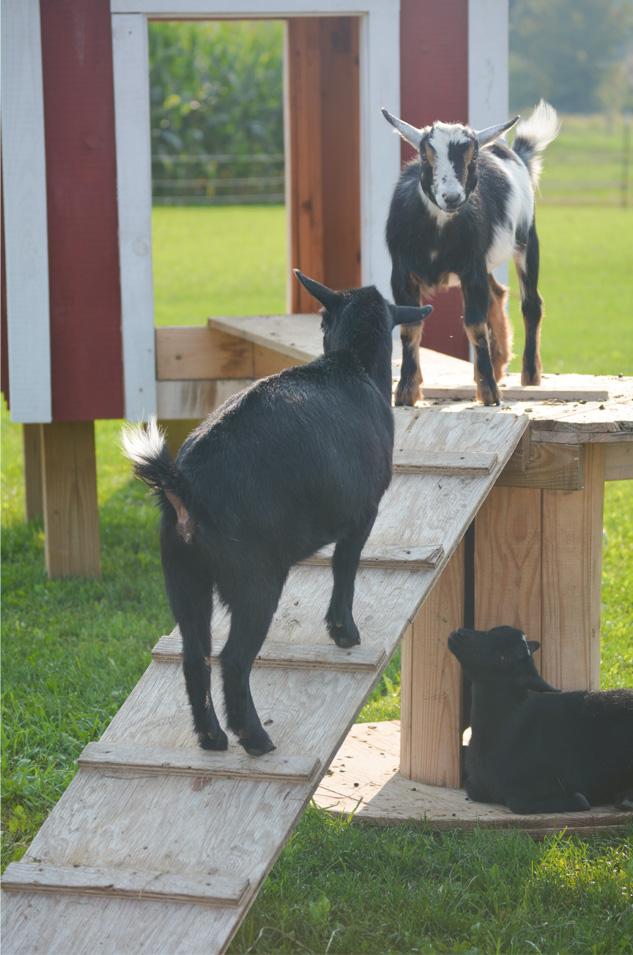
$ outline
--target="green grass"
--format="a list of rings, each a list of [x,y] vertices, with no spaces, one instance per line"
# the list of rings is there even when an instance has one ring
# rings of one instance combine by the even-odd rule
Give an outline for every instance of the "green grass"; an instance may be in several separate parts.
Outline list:
[[[282,853],[232,945],[232,952],[630,952],[633,933],[633,825],[615,833],[534,842],[515,833],[455,832],[435,836],[412,825],[377,831],[338,821],[310,807]],[[2,410],[3,710],[2,792],[3,864],[20,857],[76,770],[76,758],[87,741],[98,738],[149,662],[151,645],[172,626],[162,586],[154,508],[116,449],[119,422],[96,422],[103,575],[99,580],[48,581],[45,572],[42,522],[24,523],[20,428]],[[625,255],[633,214],[619,209],[560,208],[541,205],[537,213],[542,242],[542,290],[548,310],[542,339],[545,370],[592,373],[633,373],[630,339],[631,277]],[[277,207],[154,210],[154,253],[158,319],[162,324],[203,323],[207,315],[284,311],[284,212]],[[633,686],[633,482],[611,484],[606,487],[603,555],[602,686]],[[362,720],[390,719],[399,716],[400,666],[398,653],[362,714]],[[516,350],[520,351],[523,332],[516,330]]]

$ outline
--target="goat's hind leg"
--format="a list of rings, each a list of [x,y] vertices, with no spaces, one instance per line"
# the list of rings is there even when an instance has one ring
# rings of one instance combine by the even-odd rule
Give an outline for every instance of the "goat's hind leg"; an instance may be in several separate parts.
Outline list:
[[[512,330],[508,317],[506,307],[508,288],[497,281],[494,275],[490,272],[489,277],[490,299],[487,321],[489,328],[489,343],[495,381],[500,381],[505,375],[508,364],[512,357]]]
[[[276,748],[268,734],[263,728],[253,702],[250,687],[250,676],[252,665],[266,637],[283,588],[284,579],[262,577],[261,570],[245,575],[245,585],[228,600],[231,611],[231,625],[228,640],[221,654],[221,658],[226,714],[229,727],[238,737],[239,742],[250,755],[257,756],[262,755]]]
[[[331,599],[326,618],[326,625],[333,640],[340,648],[347,648],[360,643],[360,635],[352,614],[355,579],[362,550],[374,524],[377,512],[377,507],[372,512],[365,524],[337,542],[332,561],[332,568],[334,580]]]
[[[541,384],[542,365],[540,355],[540,329],[543,312],[543,301],[538,291],[539,261],[539,244],[534,221],[532,222],[528,235],[526,250],[515,258],[515,262],[520,285],[521,303],[525,332],[525,342],[522,367],[521,382],[523,386],[537,386]]]
[[[211,633],[210,629],[213,600],[213,587],[210,573],[205,569],[203,557],[195,544],[185,543],[169,530],[161,535],[163,569],[167,593],[171,609],[180,630],[183,646],[183,672],[193,718],[194,727],[201,748],[213,750],[227,750],[228,738],[221,728],[212,703],[210,680]]]

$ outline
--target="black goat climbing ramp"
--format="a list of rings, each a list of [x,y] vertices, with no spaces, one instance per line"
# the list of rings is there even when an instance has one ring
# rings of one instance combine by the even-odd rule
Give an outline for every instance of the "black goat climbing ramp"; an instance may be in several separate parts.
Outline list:
[[[5,953],[168,954],[224,951],[400,640],[525,431],[528,417],[508,410],[473,409],[464,415],[445,409],[396,409],[396,473],[384,499],[358,573],[354,606],[363,645],[344,651],[332,645],[323,622],[332,585],[327,553],[293,569],[250,683],[259,714],[278,749],[260,759],[247,756],[233,739],[227,753],[206,753],[196,746],[180,664],[180,639],[176,634],[159,640],[151,664],[99,742],[89,744],[80,758],[78,773],[19,863],[8,866],[3,882],[3,945]],[[217,655],[228,632],[228,619],[219,611],[213,618],[213,653]],[[221,699],[217,667],[213,668],[214,694]]]

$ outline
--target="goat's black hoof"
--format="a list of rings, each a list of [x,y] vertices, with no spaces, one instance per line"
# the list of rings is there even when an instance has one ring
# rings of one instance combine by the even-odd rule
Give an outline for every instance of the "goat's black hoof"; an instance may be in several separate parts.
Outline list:
[[[202,733],[198,734],[199,745],[205,750],[226,751],[228,748],[228,738],[225,732],[220,729],[218,733],[214,736]]]
[[[618,794],[615,796],[614,801],[615,809],[627,811],[633,811],[633,791],[627,791]]]
[[[238,742],[250,756],[261,756],[276,749],[276,747],[266,732],[262,730],[257,736],[239,738]]]
[[[359,631],[352,618],[346,625],[335,621],[328,616],[326,619],[326,626],[329,634],[338,647],[343,648],[349,648],[357,645],[361,643]]]
[[[573,808],[569,811],[589,811],[591,808],[590,804],[584,795],[580,792],[572,793],[571,800],[572,798]]]

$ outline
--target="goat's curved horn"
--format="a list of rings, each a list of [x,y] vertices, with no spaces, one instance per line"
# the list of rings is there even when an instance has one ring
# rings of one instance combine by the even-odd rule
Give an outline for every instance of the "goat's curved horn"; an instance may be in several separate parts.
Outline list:
[[[325,307],[329,309],[334,307],[339,298],[339,293],[302,274],[299,269],[293,269],[294,273],[298,279],[313,297],[314,297]]]
[[[386,108],[382,107],[381,111],[384,116],[395,128],[401,136],[404,139],[417,149],[419,148],[423,133],[422,130],[415,127],[392,115]]]
[[[393,326],[419,323],[429,315],[433,311],[433,307],[429,305],[419,307],[409,306],[390,305]]]
[[[482,147],[493,141],[501,135],[511,129],[518,121],[520,117],[517,115],[511,120],[499,125],[489,127],[477,132],[476,134],[479,146]]]

